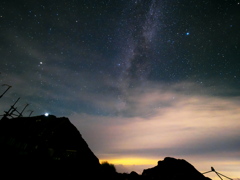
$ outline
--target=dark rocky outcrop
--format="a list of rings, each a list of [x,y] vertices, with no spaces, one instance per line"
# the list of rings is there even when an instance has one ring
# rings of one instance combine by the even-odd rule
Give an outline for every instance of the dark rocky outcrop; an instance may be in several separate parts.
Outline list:
[[[144,178],[145,179],[158,180],[156,179],[171,180],[209,180],[209,178],[207,178],[194,168],[191,164],[186,161],[182,159],[177,159],[169,157],[167,157],[162,161],[158,161],[158,165],[152,168],[144,170],[142,174],[142,175]]]
[[[76,179],[80,180],[85,179],[93,180],[94,179],[117,180],[209,180],[194,168],[191,164],[184,160],[167,157],[163,161],[159,161],[157,166],[144,170],[141,176],[134,171],[129,174],[125,173],[117,173],[114,165],[106,163],[100,164],[98,159],[90,149],[78,130],[76,128],[69,120],[70,119],[64,117],[60,118],[51,115],[46,117],[47,116],[24,117],[9,119],[5,117],[0,121],[0,164],[1,162],[0,175],[9,177],[7,179],[23,178],[26,179]]]
[[[90,149],[75,126],[70,122],[68,118],[57,118],[51,115],[49,116],[23,117],[10,119],[4,118],[0,121],[0,161],[4,167],[1,172],[5,173],[9,176],[17,177],[21,176],[25,177],[31,174],[35,174],[35,176],[48,177],[75,177],[90,176],[94,174],[93,172],[98,173],[100,166],[99,160]],[[18,173],[10,173],[7,171],[16,172]]]
[[[200,173],[191,164],[186,161],[181,159],[177,159],[169,157],[166,157],[163,161],[159,161],[157,166],[147,169],[144,170],[141,175],[140,175],[135,172],[134,171],[129,174],[125,173],[119,173],[111,174],[111,177],[109,176],[103,179],[110,180],[211,180]]]

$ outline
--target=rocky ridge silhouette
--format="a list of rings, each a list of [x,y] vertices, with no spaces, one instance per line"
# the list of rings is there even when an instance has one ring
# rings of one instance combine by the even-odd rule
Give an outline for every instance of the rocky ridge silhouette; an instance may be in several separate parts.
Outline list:
[[[128,173],[118,173],[113,166],[109,165],[102,166],[99,162],[99,160],[91,150],[76,127],[65,117],[58,118],[52,115],[48,116],[22,117],[9,119],[5,117],[0,122],[0,162],[4,165],[1,171],[2,175],[6,175],[10,179],[17,178],[34,179],[43,178],[47,179],[54,178],[83,179],[130,180],[176,180],[209,180],[192,166],[191,164],[184,160],[167,157],[162,161],[158,161],[158,166],[143,170],[142,174],[140,175],[135,172]]]

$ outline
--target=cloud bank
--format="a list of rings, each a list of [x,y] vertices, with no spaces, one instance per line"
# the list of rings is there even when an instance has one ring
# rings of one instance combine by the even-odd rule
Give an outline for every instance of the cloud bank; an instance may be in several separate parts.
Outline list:
[[[240,146],[239,139],[240,135],[239,130],[240,126],[238,122],[240,115],[239,97],[225,96],[220,96],[222,90],[220,88],[214,96],[211,87],[201,87],[201,91],[197,84],[188,82],[184,82],[168,85],[170,86],[148,82],[146,86],[141,86],[129,89],[124,102],[119,102],[117,97],[110,97],[105,103],[109,105],[98,108],[106,108],[107,115],[94,115],[83,113],[75,113],[70,116],[71,121],[76,125],[93,150],[98,156],[102,160],[106,159],[119,164],[129,164],[130,160],[138,171],[140,167],[134,159],[148,159],[148,163],[141,161],[146,163],[145,167],[167,156],[182,158],[189,160],[203,171],[218,162],[218,164],[224,174],[224,168],[230,166],[234,169],[239,165],[240,159],[240,154],[239,150]],[[99,102],[96,98],[94,102]],[[100,107],[102,103],[97,103]]]

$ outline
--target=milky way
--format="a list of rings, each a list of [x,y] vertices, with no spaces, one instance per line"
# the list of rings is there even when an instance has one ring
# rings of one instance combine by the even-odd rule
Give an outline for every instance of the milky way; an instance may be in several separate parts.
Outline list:
[[[174,0],[163,1],[157,0],[140,0],[130,1],[118,0],[38,1],[34,2],[25,0],[16,2],[3,0],[0,5],[0,78],[0,83],[13,86],[1,99],[0,111],[3,113],[20,97],[17,108],[22,110],[26,103],[30,104],[24,113],[26,117],[33,111],[32,116],[46,113],[69,117],[86,138],[90,145],[100,158],[125,156],[129,152],[136,155],[149,156],[148,152],[153,152],[155,159],[160,154],[167,155],[169,151],[174,155],[193,157],[197,156],[208,160],[211,154],[222,158],[223,164],[231,161],[228,157],[237,160],[230,165],[239,164],[239,153],[238,130],[240,126],[239,122],[240,72],[240,35],[239,31],[240,13],[240,5],[239,0],[220,1]],[[196,147],[206,148],[205,154],[201,153]],[[8,86],[0,86],[0,92],[4,92]],[[216,151],[213,146],[218,147]],[[224,154],[225,150],[229,153]]]
[[[144,1],[137,1],[131,9],[131,12],[127,15],[131,17],[127,18],[128,30],[130,32],[130,36],[128,41],[132,42],[132,46],[130,50],[132,55],[126,59],[126,64],[130,64],[129,65],[126,70],[127,75],[135,79],[139,78],[140,79],[146,78],[149,73],[151,69],[151,49],[153,40],[158,27],[159,27],[158,13],[159,9],[158,9],[155,1],[153,1],[149,4]]]

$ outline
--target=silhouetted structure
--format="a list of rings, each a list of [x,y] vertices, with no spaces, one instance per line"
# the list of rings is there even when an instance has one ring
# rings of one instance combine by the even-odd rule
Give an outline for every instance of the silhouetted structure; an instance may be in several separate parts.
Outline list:
[[[7,84],[3,84],[2,86],[7,86],[7,88],[0,96],[0,100],[4,95],[12,86],[11,86]]]
[[[233,179],[226,176],[218,172],[212,167],[211,166],[211,171],[209,171],[202,174],[206,174],[211,172],[215,172],[218,177],[222,180],[223,180],[221,176],[222,176],[228,179],[233,180]]]
[[[48,177],[75,177],[90,176],[99,171],[100,166],[98,158],[92,152],[79,132],[71,122],[66,118],[57,118],[52,115],[47,116],[23,117],[9,119],[5,117],[0,122],[0,162],[5,165],[5,170],[0,172],[6,172],[10,171],[15,173],[7,174],[14,177],[27,177],[31,175],[29,173],[34,173],[43,178]],[[11,164],[9,167],[6,165]]]
[[[15,106],[17,102],[18,102],[20,98],[18,98],[10,108],[8,111],[4,111],[5,114],[4,115],[0,115],[4,117],[1,119],[11,118],[15,117],[13,116],[18,117],[18,115],[14,114],[17,110],[17,108]]]

